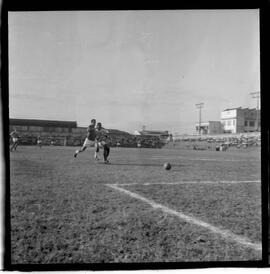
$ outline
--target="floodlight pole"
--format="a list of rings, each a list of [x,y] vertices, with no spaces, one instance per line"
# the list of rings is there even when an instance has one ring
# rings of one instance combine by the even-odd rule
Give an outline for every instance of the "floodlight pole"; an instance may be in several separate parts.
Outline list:
[[[201,136],[201,110],[203,107],[204,103],[199,103],[197,104],[196,105],[196,106],[199,110],[199,133]]]
[[[260,92],[253,92],[249,94],[253,97],[251,98],[257,99],[257,108],[256,106],[257,113],[256,117],[257,125],[257,131],[259,131],[259,104],[260,96]]]

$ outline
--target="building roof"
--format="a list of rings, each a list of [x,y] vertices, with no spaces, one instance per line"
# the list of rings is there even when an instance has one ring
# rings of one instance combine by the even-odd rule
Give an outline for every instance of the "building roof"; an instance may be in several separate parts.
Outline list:
[[[168,135],[168,131],[151,130],[143,130],[141,131],[137,131],[142,135],[165,135],[163,134]]]
[[[130,135],[130,133],[123,131],[115,129],[108,129],[110,135],[111,134],[117,134],[126,135]]]
[[[207,121],[205,122],[201,122],[201,125],[207,125],[211,123],[222,123],[219,121]],[[199,122],[196,122],[196,125],[199,125]]]
[[[31,126],[50,127],[57,127],[76,128],[77,126],[77,122],[75,121],[67,121],[49,120],[30,119],[9,119],[9,124],[15,126]]]
[[[238,109],[243,109],[241,107],[238,107],[234,108],[229,108],[222,111],[228,111]]]
[[[256,108],[246,108],[239,107],[235,108],[229,108],[222,111],[228,111],[237,109],[241,110],[239,109],[244,110],[256,110]]]

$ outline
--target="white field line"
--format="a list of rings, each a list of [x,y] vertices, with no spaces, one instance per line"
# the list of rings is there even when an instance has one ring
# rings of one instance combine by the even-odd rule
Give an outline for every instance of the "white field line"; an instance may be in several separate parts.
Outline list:
[[[172,157],[166,156],[154,156],[150,158],[153,159],[170,159],[168,160],[175,159],[184,159],[190,161],[210,161],[233,162],[260,162],[260,160],[256,159],[245,160],[239,159],[229,159],[211,158],[188,158],[181,156]]]
[[[241,245],[247,247],[251,248],[257,251],[262,251],[262,244],[260,243],[252,243],[248,238],[240,236],[237,235],[228,230],[224,230],[207,223],[200,220],[196,218],[189,216],[165,206],[157,203],[146,198],[140,195],[127,190],[122,188],[115,184],[107,184],[107,186],[124,193],[128,195],[129,196],[142,201],[150,205],[155,209],[159,209],[168,214],[170,214],[176,216],[181,219],[187,222],[204,228],[209,230],[210,231],[215,234],[217,234],[226,239],[236,242]]]
[[[136,183],[138,182],[132,183],[122,183],[110,184],[113,185],[119,186],[132,185],[173,185],[192,184],[228,184],[247,183],[258,183],[262,182],[259,180],[250,181],[252,180],[246,180],[248,181],[187,181],[169,182],[159,182],[141,183]]]

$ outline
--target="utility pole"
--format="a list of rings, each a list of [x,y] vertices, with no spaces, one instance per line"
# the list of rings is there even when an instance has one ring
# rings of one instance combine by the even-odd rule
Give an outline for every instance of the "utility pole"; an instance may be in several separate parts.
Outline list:
[[[257,99],[257,108],[256,106],[257,114],[256,120],[257,124],[257,131],[259,131],[259,104],[260,96],[260,92],[252,92],[249,94],[253,97],[251,98]]]
[[[196,106],[199,110],[199,133],[201,136],[201,109],[203,108],[204,104],[205,103],[200,103],[196,104]]]

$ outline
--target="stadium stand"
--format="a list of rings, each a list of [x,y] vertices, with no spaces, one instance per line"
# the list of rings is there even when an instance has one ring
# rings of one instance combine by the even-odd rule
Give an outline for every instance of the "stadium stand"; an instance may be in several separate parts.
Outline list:
[[[54,145],[61,146],[80,146],[83,144],[86,134],[86,127],[77,127],[77,121],[64,121],[48,120],[26,119],[10,119],[10,123],[9,127],[11,132],[16,128],[20,135],[20,145],[37,145],[37,137],[40,136],[42,141],[42,145],[51,145],[53,140]],[[161,148],[164,144],[159,137],[155,136],[151,136],[146,135],[136,136],[127,132],[115,129],[109,129],[108,138],[109,145],[112,147],[116,147],[119,142],[121,147],[137,147],[138,142],[141,142],[141,147],[150,148]]]
[[[231,134],[213,135],[209,135],[205,136],[205,135],[200,136],[196,135],[185,135],[174,138],[174,142],[168,145],[168,147],[192,149],[213,149],[215,150],[217,146],[224,145],[228,148],[234,148],[241,149],[239,148],[257,147],[261,147],[261,136],[260,132],[249,132],[251,133]]]

